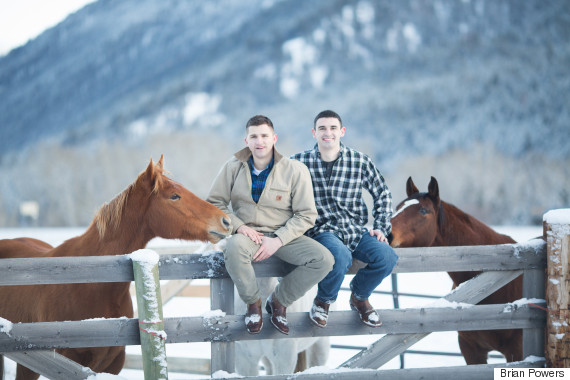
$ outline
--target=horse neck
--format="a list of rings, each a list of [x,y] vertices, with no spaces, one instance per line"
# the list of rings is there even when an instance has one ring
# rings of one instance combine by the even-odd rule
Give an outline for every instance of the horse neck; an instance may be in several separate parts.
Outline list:
[[[116,229],[106,229],[104,236],[101,236],[94,220],[84,234],[66,241],[62,244],[52,250],[51,256],[95,256],[128,254],[140,249],[144,248],[153,237],[144,226],[141,215],[131,214],[127,212],[123,216],[119,224]]]
[[[434,246],[458,246],[481,245],[488,245],[514,243],[515,241],[508,236],[504,235],[498,233],[488,226],[474,217],[462,211],[456,207],[446,202],[441,202],[442,208],[444,216],[440,222],[438,234],[433,245]]]
[[[498,233],[477,219],[454,206],[448,203],[442,202],[444,217],[440,223],[438,234],[433,246],[458,246],[481,245],[489,245],[511,243],[515,242],[512,238]],[[464,282],[476,276],[479,272],[447,272],[456,285]]]

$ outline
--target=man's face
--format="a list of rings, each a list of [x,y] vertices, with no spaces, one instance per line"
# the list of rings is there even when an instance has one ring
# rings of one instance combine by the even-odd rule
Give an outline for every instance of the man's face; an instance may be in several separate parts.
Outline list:
[[[273,148],[277,140],[277,136],[272,128],[266,124],[256,126],[249,126],[245,140],[255,159],[266,159],[271,157],[273,153]]]
[[[313,135],[317,141],[318,145],[320,149],[333,149],[340,148],[340,138],[344,136],[345,132],[345,128],[341,126],[340,122],[337,118],[331,117],[329,118],[319,118],[315,124],[313,131]]]

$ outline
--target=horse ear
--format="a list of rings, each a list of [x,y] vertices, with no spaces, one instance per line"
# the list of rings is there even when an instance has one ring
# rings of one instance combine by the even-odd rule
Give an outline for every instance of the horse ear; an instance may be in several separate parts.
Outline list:
[[[156,165],[153,161],[152,158],[151,158],[144,175],[145,179],[149,182],[151,189],[155,190],[157,189],[157,185],[158,175],[162,173],[162,156],[161,159]]]
[[[432,175],[430,182],[428,186],[428,191],[429,195],[437,201],[438,204],[440,200],[439,193],[439,189],[437,180]]]
[[[407,196],[409,197],[415,194],[420,192],[414,183],[411,176],[410,176],[407,181],[406,184],[406,188]]]
[[[155,165],[151,157],[150,161],[145,171],[145,178],[147,178],[152,184],[154,181],[154,177],[156,176],[155,171]]]
[[[158,161],[157,165],[162,171],[163,169],[163,164],[164,158],[162,153],[159,161]]]

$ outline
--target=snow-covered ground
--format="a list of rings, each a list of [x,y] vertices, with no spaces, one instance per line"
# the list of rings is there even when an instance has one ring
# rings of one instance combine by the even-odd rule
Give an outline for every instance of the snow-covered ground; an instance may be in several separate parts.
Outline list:
[[[451,281],[446,273],[412,273],[410,274],[398,274],[398,292],[444,296],[451,288]],[[16,229],[0,229],[0,239],[24,236],[38,238],[56,246],[68,238],[82,234],[86,228],[36,228]],[[164,317],[199,316],[210,310],[209,298],[176,297],[164,306]],[[413,350],[459,353],[456,332],[433,333],[412,347]],[[406,354],[404,358],[405,368],[411,368],[462,365],[466,364],[461,356]],[[167,356],[172,357],[210,358],[210,343],[189,343],[187,344],[169,344],[166,348]],[[515,227],[507,226],[496,226],[495,230],[509,235],[520,242],[542,235],[542,226]],[[381,335],[362,336],[331,337],[331,345],[367,346],[379,339]],[[326,367],[335,368],[357,353],[357,350],[332,348]],[[405,296],[399,296],[400,308],[415,307],[430,303],[434,299]],[[394,307],[391,295],[374,294],[370,300],[375,307],[381,309],[390,309]],[[189,244],[184,242],[155,239],[149,243],[148,248]],[[120,375],[122,378],[136,380],[144,378],[142,371],[134,370],[123,370]],[[338,310],[348,310],[349,293],[342,290],[337,302]],[[203,378],[206,376],[199,376],[169,372],[169,379]],[[396,358],[381,368],[385,369],[400,368],[400,359]],[[388,277],[376,290],[382,291],[391,291],[391,282]],[[14,363],[7,361],[8,379],[14,378]],[[126,351],[131,354],[140,353],[140,346],[129,346]],[[208,285],[208,280],[196,280],[191,283],[197,285]],[[495,363],[505,362],[491,357],[490,362]],[[350,277],[348,275],[344,285],[347,288]]]

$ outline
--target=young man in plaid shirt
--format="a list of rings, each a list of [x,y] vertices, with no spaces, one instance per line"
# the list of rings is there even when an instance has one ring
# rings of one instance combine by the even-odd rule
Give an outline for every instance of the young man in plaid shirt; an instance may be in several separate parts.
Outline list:
[[[340,138],[346,134],[340,116],[333,111],[327,110],[318,114],[314,120],[313,135],[317,141],[316,146],[312,149],[296,154],[292,158],[301,161],[308,167],[312,177],[315,201],[318,213],[315,225],[305,233],[322,244],[330,250],[336,260],[332,270],[318,285],[318,292],[310,312],[310,319],[319,327],[326,327],[329,307],[336,299],[345,275],[352,264],[353,257],[368,265],[359,270],[350,284],[351,291],[350,304],[352,309],[358,312],[362,322],[371,327],[379,327],[382,323],[377,313],[367,300],[372,292],[391,272],[397,261],[397,256],[389,244],[388,238],[391,234],[391,194],[383,178],[369,157],[342,144]],[[365,226],[368,220],[368,212],[362,196],[363,190],[367,190],[372,196],[374,203],[373,214],[374,220],[372,229],[368,230]]]

